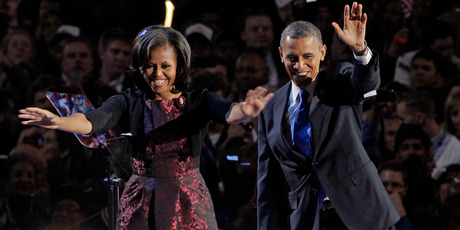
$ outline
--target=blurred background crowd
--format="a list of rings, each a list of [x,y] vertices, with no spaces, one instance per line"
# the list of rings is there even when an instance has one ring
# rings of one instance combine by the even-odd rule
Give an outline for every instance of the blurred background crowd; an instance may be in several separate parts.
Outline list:
[[[73,134],[22,125],[17,117],[18,110],[27,106],[35,106],[56,111],[44,95],[48,91],[86,95],[96,108],[106,99],[134,85],[127,70],[129,66],[132,41],[141,28],[154,24],[163,24],[165,17],[165,2],[161,0],[85,0],[73,1],[51,0],[0,0],[0,229],[108,229],[110,222],[107,178],[120,178],[125,182],[130,175],[129,157],[124,153],[124,138],[110,141],[107,148],[92,149],[83,147]],[[412,0],[409,7],[403,7],[401,0],[360,0],[368,16],[366,41],[369,47],[380,54],[381,85],[377,93],[363,104],[363,143],[400,215],[410,223],[403,229],[460,229],[460,48],[458,44],[460,31],[460,0]],[[207,88],[230,101],[243,101],[247,91],[260,85],[273,91],[289,81],[279,57],[278,49],[281,30],[294,20],[309,20],[323,32],[323,42],[329,47],[321,68],[332,75],[338,62],[352,61],[351,50],[338,40],[330,22],[342,22],[343,5],[353,1],[255,0],[212,1],[208,0],[172,0],[175,7],[172,27],[185,34],[192,50],[192,69],[189,88]],[[212,197],[220,230],[256,229],[257,118],[238,125],[210,124],[201,156],[201,170]]]

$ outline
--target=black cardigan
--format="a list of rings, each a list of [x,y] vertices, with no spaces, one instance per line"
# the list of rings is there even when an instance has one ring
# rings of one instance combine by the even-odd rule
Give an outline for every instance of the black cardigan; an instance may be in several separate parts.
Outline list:
[[[92,133],[104,132],[118,124],[121,128],[120,132],[132,134],[126,136],[128,141],[127,151],[134,157],[138,159],[143,159],[146,147],[146,140],[144,128],[144,121],[145,93],[138,90],[129,89],[118,95],[111,97],[98,108],[85,113],[85,115],[92,124],[93,128]],[[219,123],[225,123],[225,117],[232,103],[226,102],[217,95],[205,89],[203,90],[186,91],[182,94],[186,99],[185,105],[186,107],[184,114],[174,120],[167,123],[157,129],[155,133],[159,133],[171,137],[171,139],[188,137],[191,145],[191,150],[190,154],[197,156],[201,153],[201,145],[207,131],[209,121],[213,120]],[[154,136],[147,138],[156,138]]]

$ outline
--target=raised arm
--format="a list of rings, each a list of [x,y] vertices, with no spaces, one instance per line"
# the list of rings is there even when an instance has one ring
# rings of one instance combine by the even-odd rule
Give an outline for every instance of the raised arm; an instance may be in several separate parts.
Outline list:
[[[68,132],[82,134],[89,134],[92,130],[92,125],[87,119],[85,115],[81,113],[76,113],[68,117],[61,117],[47,110],[42,109],[34,107],[31,107],[19,110],[19,114],[18,117],[25,120],[20,123],[27,125],[35,125],[50,129],[57,129]]]
[[[264,109],[266,104],[273,98],[273,93],[267,93],[267,89],[261,87],[257,87],[256,89],[248,91],[246,97],[245,101],[237,104],[232,107],[229,115],[226,121],[230,124],[237,124],[245,120],[246,118],[251,117],[253,118],[258,116],[260,112]]]
[[[351,11],[349,5],[345,5],[344,10],[343,21],[344,19],[343,31],[340,27],[335,21],[332,24],[339,38],[346,44],[350,47],[355,54],[362,51],[366,48],[365,39],[367,18],[367,14],[363,12],[363,8],[362,4],[358,4],[357,2],[353,2],[351,9]],[[367,49],[362,56],[364,56],[368,53]]]

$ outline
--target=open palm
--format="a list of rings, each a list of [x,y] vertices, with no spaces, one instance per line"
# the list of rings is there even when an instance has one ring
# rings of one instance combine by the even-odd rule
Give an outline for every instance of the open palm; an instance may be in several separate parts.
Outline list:
[[[362,12],[363,6],[354,1],[350,10],[349,4],[344,7],[344,20],[343,31],[340,27],[336,22],[332,24],[339,38],[346,44],[355,52],[360,51],[365,48],[365,44],[364,44],[366,29],[367,18],[367,14]]]

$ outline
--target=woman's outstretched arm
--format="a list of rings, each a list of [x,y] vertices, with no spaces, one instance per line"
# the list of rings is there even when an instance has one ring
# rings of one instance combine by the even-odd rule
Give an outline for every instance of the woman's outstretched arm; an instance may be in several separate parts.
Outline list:
[[[68,117],[61,117],[47,110],[39,108],[33,107],[23,109],[19,110],[18,118],[25,119],[21,123],[25,125],[35,125],[50,129],[57,129],[68,132],[82,134],[89,134],[92,130],[92,124],[88,120],[84,114],[80,113],[75,113]]]

